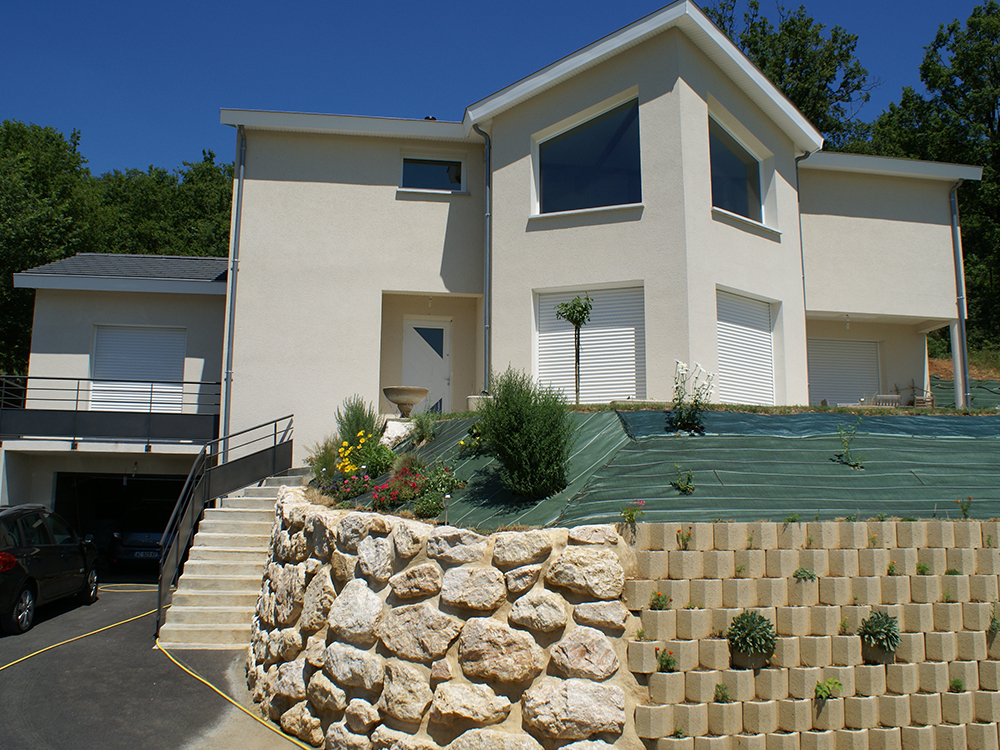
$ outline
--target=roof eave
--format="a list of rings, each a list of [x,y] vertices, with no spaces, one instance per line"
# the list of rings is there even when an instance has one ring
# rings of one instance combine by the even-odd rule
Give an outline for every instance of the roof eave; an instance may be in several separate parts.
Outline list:
[[[229,109],[221,109],[220,114],[221,125],[242,126],[247,130],[251,130],[393,138],[458,142],[478,142],[478,138],[470,137],[468,131],[458,122],[328,114]]]
[[[977,166],[910,159],[838,152],[822,152],[813,155],[799,164],[801,169],[817,171],[831,171],[868,174],[893,177],[903,177],[951,182],[961,180],[980,181],[982,176],[982,168]]]
[[[226,285],[224,280],[214,281],[133,277],[117,277],[44,273],[23,273],[13,273],[14,287],[52,290],[73,291],[154,293],[209,295],[226,295]]]

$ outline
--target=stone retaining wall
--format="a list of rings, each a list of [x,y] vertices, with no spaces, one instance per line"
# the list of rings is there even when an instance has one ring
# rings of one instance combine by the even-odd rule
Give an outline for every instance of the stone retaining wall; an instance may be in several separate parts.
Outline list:
[[[247,663],[249,685],[264,714],[307,743],[330,748],[433,750],[656,748],[784,749],[997,748],[1000,713],[1000,643],[988,638],[992,604],[998,597],[1000,522],[730,523],[684,525],[688,549],[680,549],[676,525],[640,524],[620,530],[607,525],[486,535],[374,514],[339,511],[308,504],[300,490],[282,488],[276,508],[276,521]],[[730,669],[728,643],[719,636],[743,609],[757,609],[775,624],[780,639],[771,667],[756,672]],[[903,633],[895,665],[863,666],[856,626],[874,608],[896,615]],[[844,690],[822,703],[812,700],[816,684],[830,677],[840,680]],[[672,650],[678,661],[677,672],[656,672],[656,649]],[[666,611],[648,610],[654,591],[670,599]],[[714,703],[715,686],[725,684],[733,702]],[[817,580],[798,580],[791,575],[800,567],[814,572]],[[948,691],[955,678],[963,680],[964,692]]]

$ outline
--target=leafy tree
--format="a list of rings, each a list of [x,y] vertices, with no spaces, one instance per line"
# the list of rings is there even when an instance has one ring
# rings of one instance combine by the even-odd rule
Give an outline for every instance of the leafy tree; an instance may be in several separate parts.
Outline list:
[[[582,298],[578,295],[568,302],[558,304],[555,308],[557,318],[565,320],[574,326],[575,364],[575,403],[579,405],[580,391],[580,353],[581,349],[580,340],[581,328],[589,321],[592,308],[592,301],[587,294]]]
[[[826,148],[839,148],[854,137],[861,126],[855,119],[862,105],[869,100],[869,91],[880,84],[878,80],[869,81],[868,72],[854,55],[858,37],[835,25],[825,36],[825,26],[808,15],[803,5],[793,12],[778,4],[778,27],[761,13],[758,0],[749,0],[740,24],[737,20],[737,0],[718,0],[704,11],[739,48],[799,109],[822,133],[827,142]]]

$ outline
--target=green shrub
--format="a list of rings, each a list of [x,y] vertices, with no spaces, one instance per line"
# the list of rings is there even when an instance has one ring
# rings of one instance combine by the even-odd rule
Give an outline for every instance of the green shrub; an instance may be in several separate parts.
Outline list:
[[[899,645],[900,635],[897,619],[885,612],[877,611],[872,613],[869,617],[861,622],[857,632],[863,644],[873,648],[878,648],[888,652],[894,652]]]
[[[321,492],[325,492],[324,487],[332,481],[337,471],[337,465],[339,461],[338,449],[340,448],[340,441],[336,434],[328,436],[321,442],[309,448],[309,454],[305,460],[307,465],[312,469],[314,483],[318,486]]]
[[[499,477],[503,485],[514,494],[539,499],[549,496],[563,489],[567,483],[567,470],[572,439],[572,423],[561,394],[557,391],[536,385],[529,376],[509,368],[506,372],[493,379],[492,398],[481,402],[480,432],[490,452],[501,464]]]
[[[335,418],[339,434],[342,440],[352,441],[357,436],[370,434],[376,438],[376,442],[382,436],[385,426],[385,421],[378,411],[375,405],[368,405],[360,395],[356,394],[344,400],[343,406],[336,409]]]
[[[773,624],[765,617],[756,612],[750,611],[745,611],[733,618],[726,633],[726,637],[732,649],[745,654],[772,654],[776,645],[776,634]]]
[[[438,412],[426,411],[412,416],[410,422],[411,429],[410,434],[414,445],[418,445],[432,441],[435,436],[435,423],[439,418]]]

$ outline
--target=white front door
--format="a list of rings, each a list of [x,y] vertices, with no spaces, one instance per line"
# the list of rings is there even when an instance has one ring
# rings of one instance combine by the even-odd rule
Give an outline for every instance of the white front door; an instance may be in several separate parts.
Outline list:
[[[450,395],[451,365],[450,338],[452,321],[443,319],[415,318],[404,318],[402,373],[403,385],[425,387],[429,389],[427,398],[413,409],[413,413],[432,411],[442,413],[451,411]]]

